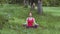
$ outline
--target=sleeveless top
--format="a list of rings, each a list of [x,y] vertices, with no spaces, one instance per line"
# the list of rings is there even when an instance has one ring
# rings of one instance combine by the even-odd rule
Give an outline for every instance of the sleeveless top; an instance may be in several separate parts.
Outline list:
[[[33,18],[31,19],[28,18],[27,23],[28,21],[28,26],[33,26],[34,20]]]

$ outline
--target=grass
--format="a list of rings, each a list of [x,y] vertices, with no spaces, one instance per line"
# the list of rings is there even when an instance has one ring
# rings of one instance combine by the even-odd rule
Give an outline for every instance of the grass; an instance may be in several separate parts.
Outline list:
[[[5,6],[1,6],[0,9],[0,14],[6,15],[9,16],[9,24],[5,24],[5,25],[1,31],[0,29],[0,33],[3,34],[60,34],[60,7],[43,7],[44,14],[42,15],[38,15],[36,12],[38,11],[34,10],[33,11],[33,15],[36,19],[36,22],[44,27],[46,28],[43,28],[39,26],[37,29],[29,28],[31,29],[26,29],[24,26],[23,28],[21,24],[25,23],[25,19],[26,19],[30,10],[29,8],[24,8],[24,6],[14,5],[3,5]]]

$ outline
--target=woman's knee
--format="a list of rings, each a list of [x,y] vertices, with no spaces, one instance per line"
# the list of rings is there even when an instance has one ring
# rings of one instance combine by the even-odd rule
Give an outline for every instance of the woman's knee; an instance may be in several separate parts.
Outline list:
[[[37,24],[33,24],[39,26],[39,24],[35,23]]]
[[[28,24],[24,23],[23,26],[26,26]]]

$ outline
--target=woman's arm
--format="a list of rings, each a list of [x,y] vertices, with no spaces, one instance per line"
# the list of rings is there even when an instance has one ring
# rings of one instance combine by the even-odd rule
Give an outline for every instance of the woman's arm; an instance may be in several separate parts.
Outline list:
[[[34,24],[38,25],[40,25],[36,23],[35,18],[34,19]]]
[[[27,23],[28,17],[26,20],[26,25]]]
[[[35,20],[35,18],[33,18],[34,22],[34,24],[37,24]]]

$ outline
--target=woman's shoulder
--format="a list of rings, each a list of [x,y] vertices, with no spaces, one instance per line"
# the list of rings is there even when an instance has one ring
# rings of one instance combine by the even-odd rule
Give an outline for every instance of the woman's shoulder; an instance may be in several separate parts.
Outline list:
[[[36,19],[34,17],[31,18]]]
[[[27,19],[31,18],[36,19],[33,17],[27,17]]]
[[[34,19],[36,18],[32,17],[33,20],[36,20]]]

